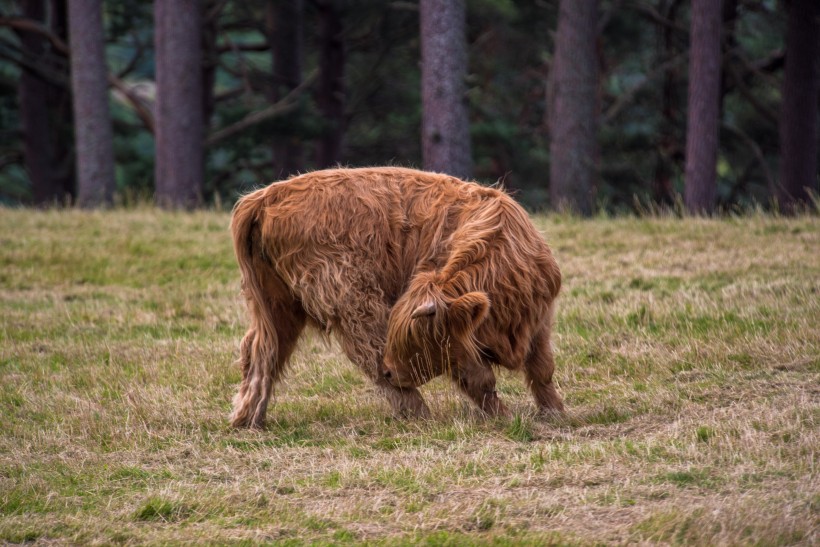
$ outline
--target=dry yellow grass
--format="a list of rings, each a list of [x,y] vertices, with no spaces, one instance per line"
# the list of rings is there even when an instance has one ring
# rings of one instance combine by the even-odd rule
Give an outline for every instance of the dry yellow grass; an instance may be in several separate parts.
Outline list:
[[[560,216],[536,218],[559,258],[565,281],[556,319],[557,376],[570,413],[564,419],[540,420],[520,378],[502,373],[500,390],[516,417],[511,421],[484,419],[446,383],[436,380],[424,389],[435,419],[424,422],[394,420],[366,381],[335,347],[312,335],[304,341],[269,413],[272,423],[264,432],[231,431],[226,418],[240,373],[231,366],[245,323],[224,213],[166,213],[149,210],[103,212],[0,210],[0,541],[58,543],[307,543],[538,544],[553,543],[817,544],[820,540],[820,480],[817,461],[820,435],[820,221],[816,216],[791,219],[757,216],[723,219],[620,218],[585,221]]]

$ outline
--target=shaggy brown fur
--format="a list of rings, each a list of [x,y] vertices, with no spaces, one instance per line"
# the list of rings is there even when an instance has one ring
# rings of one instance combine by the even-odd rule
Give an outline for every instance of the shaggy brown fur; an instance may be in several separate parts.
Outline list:
[[[492,364],[523,370],[540,409],[561,410],[563,406],[552,382],[554,365],[549,341],[552,306],[560,287],[560,273],[550,251],[522,209],[502,191],[461,181],[449,176],[398,168],[322,170],[276,183],[245,196],[235,205],[231,227],[252,323],[242,342],[239,355],[244,378],[234,401],[232,424],[238,427],[262,427],[273,388],[306,323],[335,334],[347,356],[371,378],[399,414],[423,416],[430,414],[416,387],[438,374],[448,373],[468,396],[489,414],[507,413],[496,394]]]

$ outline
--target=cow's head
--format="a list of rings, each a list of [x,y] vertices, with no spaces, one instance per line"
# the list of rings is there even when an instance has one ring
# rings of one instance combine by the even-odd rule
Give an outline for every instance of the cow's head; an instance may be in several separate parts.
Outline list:
[[[412,286],[396,303],[389,318],[387,342],[383,366],[381,373],[390,383],[398,387],[416,387],[443,373],[455,362],[465,359],[478,360],[480,356],[474,337],[475,329],[488,317],[490,305],[487,295],[482,292],[467,292],[460,295],[448,296],[435,285],[428,284]]]

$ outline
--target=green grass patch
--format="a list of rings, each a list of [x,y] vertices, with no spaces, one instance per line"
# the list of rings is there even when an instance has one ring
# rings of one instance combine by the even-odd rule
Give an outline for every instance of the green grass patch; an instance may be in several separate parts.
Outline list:
[[[142,504],[134,513],[134,519],[138,521],[153,521],[172,522],[186,519],[191,513],[191,509],[187,505],[177,502],[157,497],[151,497]]]
[[[528,443],[535,439],[535,435],[532,425],[528,419],[524,418],[520,415],[515,415],[511,422],[508,426],[506,430],[507,437],[514,441]]]
[[[232,363],[248,323],[224,212],[169,213],[148,209],[100,211],[0,211],[0,383],[0,541],[81,544],[238,544],[512,545],[640,543],[777,545],[812,542],[818,508],[815,472],[820,413],[815,390],[820,381],[819,218],[754,216],[725,219],[622,218],[581,220],[568,216],[534,217],[561,264],[564,283],[554,317],[555,378],[568,410],[564,417],[540,417],[521,374],[499,373],[498,391],[514,418],[487,418],[441,378],[421,388],[433,418],[419,421],[396,419],[375,389],[334,343],[309,332],[296,350],[268,409],[268,427],[259,431],[232,431],[227,420],[241,373]]]
[[[699,487],[710,488],[714,486],[716,481],[712,473],[704,469],[689,469],[683,470],[668,472],[657,478],[658,482],[673,484],[682,488]]]

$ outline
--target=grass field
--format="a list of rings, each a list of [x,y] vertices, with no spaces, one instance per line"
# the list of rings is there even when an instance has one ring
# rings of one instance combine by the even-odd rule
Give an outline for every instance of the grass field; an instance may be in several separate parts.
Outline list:
[[[0,542],[89,543],[310,543],[533,544],[649,543],[786,545],[820,543],[820,218],[784,219],[758,215],[724,219],[624,218],[583,221],[562,216],[537,218],[565,273],[555,326],[557,378],[569,412],[565,418],[540,419],[520,377],[502,373],[500,391],[516,417],[508,421],[483,418],[446,383],[437,380],[422,389],[435,415],[431,421],[397,421],[354,366],[316,335],[305,339],[269,413],[270,427],[262,432],[232,431],[226,421],[240,372],[232,366],[246,321],[224,212],[168,213],[148,209],[106,212],[0,210]]]

